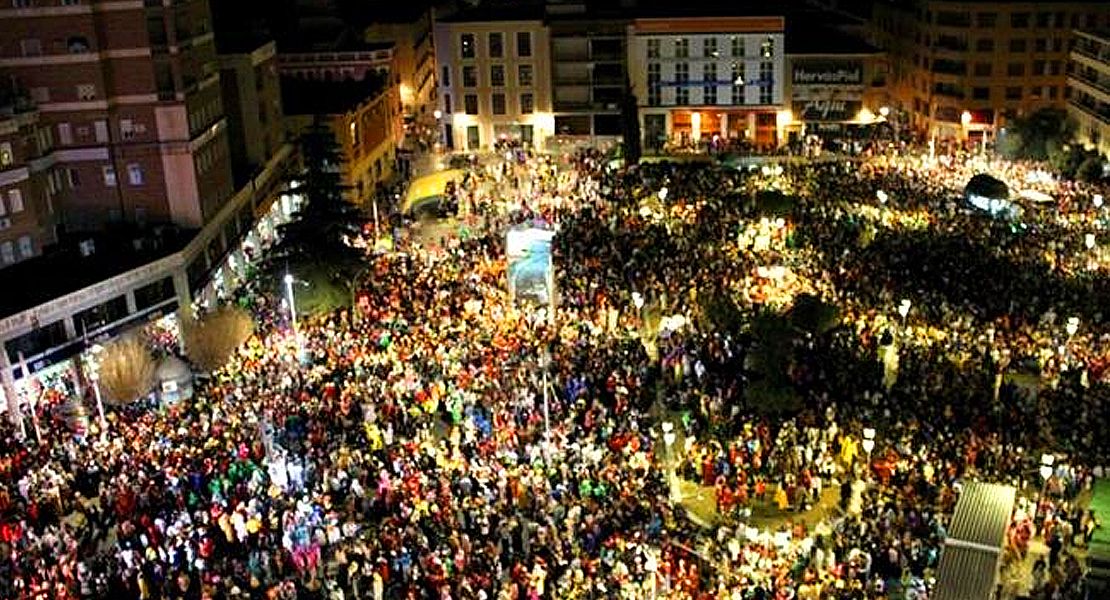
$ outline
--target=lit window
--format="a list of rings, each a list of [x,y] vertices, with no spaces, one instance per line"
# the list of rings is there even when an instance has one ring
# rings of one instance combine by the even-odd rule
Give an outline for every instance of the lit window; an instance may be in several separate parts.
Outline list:
[[[135,186],[143,184],[143,173],[140,165],[136,163],[132,163],[128,165],[128,175],[130,184]]]
[[[24,209],[24,205],[21,192],[19,189],[13,189],[9,191],[9,200],[10,212],[14,214],[22,212]]]
[[[117,184],[115,171],[112,166],[105,166],[101,168],[104,180],[106,186],[114,186]]]
[[[20,236],[18,241],[19,251],[21,259],[27,259],[32,257],[34,253],[33,250],[33,245],[30,236]]]
[[[11,143],[5,142],[0,144],[0,166],[6,167],[11,165],[14,161],[14,156],[12,152]]]

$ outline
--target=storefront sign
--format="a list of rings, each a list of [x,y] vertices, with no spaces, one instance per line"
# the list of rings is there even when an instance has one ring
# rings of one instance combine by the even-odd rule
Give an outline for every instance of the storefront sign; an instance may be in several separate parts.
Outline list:
[[[808,101],[794,101],[793,112],[798,120],[806,122],[834,122],[849,121],[855,119],[863,106],[860,101],[839,100],[810,100]]]
[[[798,85],[860,85],[863,80],[863,69],[861,63],[854,61],[814,61],[795,63],[793,67],[793,84]]]

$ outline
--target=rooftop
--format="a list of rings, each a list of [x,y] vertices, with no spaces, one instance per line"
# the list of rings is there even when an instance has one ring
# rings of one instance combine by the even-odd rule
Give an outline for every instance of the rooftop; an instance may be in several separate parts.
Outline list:
[[[326,115],[343,114],[355,108],[363,102],[377,97],[387,86],[387,78],[369,72],[363,80],[325,81],[285,77],[281,78],[282,101],[285,115]]]
[[[83,237],[94,240],[96,252],[86,257],[82,256],[75,244],[15,264],[0,270],[0,286],[8,291],[0,295],[0,318],[7,317],[82,289],[170,255],[184,248],[197,232],[168,228],[166,233],[157,238],[157,243],[144,244],[142,249],[136,250],[132,242],[133,236],[123,232],[114,234],[102,233]]]
[[[437,17],[437,21],[447,23],[517,21],[543,20],[545,11],[543,3],[532,1],[515,2],[504,0],[490,0],[477,6],[469,7],[463,7],[451,14],[441,17]]]

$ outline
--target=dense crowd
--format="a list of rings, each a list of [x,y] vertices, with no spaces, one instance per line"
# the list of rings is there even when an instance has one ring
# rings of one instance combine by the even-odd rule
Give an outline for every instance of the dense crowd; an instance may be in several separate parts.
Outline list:
[[[537,600],[543,598],[691,598],[845,600],[927,597],[961,481],[977,479],[1038,487],[1028,476],[1042,450],[1062,457],[1043,494],[1018,509],[1007,566],[1021,570],[1030,537],[1040,535],[1053,551],[1032,575],[1038,598],[1078,598],[1083,570],[1071,551],[1097,524],[1077,500],[1107,459],[1106,440],[1095,436],[1109,409],[1101,373],[1102,298],[1086,296],[1102,284],[1075,255],[1077,225],[1098,220],[1083,190],[1066,189],[1058,207],[1016,229],[961,210],[941,173],[961,173],[963,166],[876,162],[793,166],[779,173],[660,163],[619,170],[595,152],[559,158],[515,154],[472,166],[458,193],[467,235],[438,241],[399,240],[396,251],[370,255],[366,306],[300,323],[300,336],[291,335],[273,298],[253,299],[265,327],[189,401],[154,411],[116,414],[109,431],[77,438],[58,422],[43,422],[44,443],[19,442],[7,428],[0,460],[0,598],[208,599],[381,598]],[[514,305],[505,292],[504,229],[524,222],[557,226],[555,258],[559,308],[550,320]],[[753,391],[769,387],[756,365],[769,343],[757,333],[757,316],[785,311],[802,292],[843,307],[838,328],[791,338],[782,353],[785,376],[775,383],[802,401],[788,411],[767,410]],[[1007,362],[1031,357],[1054,386],[1029,395],[999,380]],[[678,496],[684,481],[712,490],[716,527],[705,529]],[[756,194],[771,185],[795,195],[792,204],[767,215]],[[1083,328],[1057,352],[1059,320],[1082,314]],[[780,527],[752,527],[756,510],[780,514]],[[896,373],[877,359],[884,348],[897,348]],[[911,296],[915,311],[898,321],[896,302]],[[879,431],[874,451],[862,449],[864,428]],[[800,515],[822,505],[825,518],[807,523]]]

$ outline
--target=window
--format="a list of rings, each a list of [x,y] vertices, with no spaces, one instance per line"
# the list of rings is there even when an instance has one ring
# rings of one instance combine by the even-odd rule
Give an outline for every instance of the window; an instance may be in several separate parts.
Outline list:
[[[1025,76],[1025,64],[1018,62],[1012,62],[1008,64],[1007,70],[1007,74],[1012,77]]]
[[[494,87],[503,87],[505,84],[505,78],[504,65],[491,65],[490,70],[490,85]]]
[[[448,87],[451,85],[450,80],[450,68],[447,64],[442,67],[442,75],[441,84],[446,87]]]
[[[3,200],[3,194],[0,194],[0,216],[5,216],[7,213],[7,211],[5,203]]]
[[[688,63],[676,63],[675,68],[675,81],[676,85],[675,92],[676,104],[681,105],[689,104],[689,89],[685,86],[689,79],[689,67]]]
[[[451,96],[448,92],[443,95],[444,101],[444,114],[452,114],[452,105]]]
[[[520,102],[520,114],[532,114],[534,111],[534,97],[532,93],[522,93],[519,98]]]
[[[94,100],[96,97],[96,87],[92,84],[82,84],[77,86],[77,95],[80,100]]]
[[[1024,12],[1011,13],[1011,27],[1016,28],[1028,28],[1030,21],[1030,13]]]
[[[980,52],[990,52],[994,50],[994,40],[990,38],[984,38],[982,39],[978,39],[976,43],[976,50]]]
[[[24,205],[21,190],[17,189],[11,189],[8,194],[10,212],[14,214],[21,213],[24,209]]]
[[[489,56],[493,58],[502,58],[504,53],[503,42],[503,34],[499,32],[491,32],[488,36]]]
[[[12,242],[8,241],[4,241],[0,246],[0,261],[4,264],[10,264],[15,261]]]
[[[94,121],[94,132],[96,141],[103,143],[108,141],[108,130],[106,121],[102,120]]]
[[[10,165],[14,162],[14,156],[12,152],[12,148],[10,142],[0,143],[0,167],[6,167]]]
[[[1058,95],[1059,88],[1055,86],[1051,86],[1050,88],[1049,86],[1049,98],[1054,100],[1057,99]]]
[[[478,102],[478,98],[476,94],[466,94],[464,97],[464,103],[465,113],[469,115],[479,115]]]
[[[506,101],[505,94],[501,93],[494,93],[492,96],[492,112],[496,115],[502,115],[506,114]]]
[[[689,58],[689,39],[685,38],[679,38],[675,40],[675,51],[674,56],[678,58]]]
[[[13,0],[13,8],[28,8],[33,6],[33,0]]]
[[[37,103],[42,104],[50,101],[50,87],[35,87],[30,90],[32,99]]]
[[[764,58],[772,58],[774,55],[774,42],[773,38],[769,37],[761,44],[761,56]]]
[[[463,66],[462,73],[463,87],[475,87],[478,85],[477,80],[477,67],[472,65]]]
[[[1048,44],[1046,38],[1036,38],[1034,46],[1034,52],[1048,52]]]
[[[1061,61],[1057,60],[1050,61],[1050,74],[1055,76],[1060,74],[1061,70]]]
[[[768,105],[773,103],[773,91],[772,87],[768,86],[762,86],[759,90],[759,103],[764,105]]]
[[[703,57],[708,58],[714,58],[719,57],[719,55],[716,38],[706,38],[703,43]]]
[[[760,62],[759,82],[761,86],[770,87],[773,85],[773,63],[766,61]]]
[[[132,163],[128,165],[128,171],[129,181],[131,185],[136,186],[143,184],[143,175],[141,167],[138,163]]]
[[[469,150],[480,150],[480,135],[479,126],[473,125],[467,127],[467,141]]]
[[[1063,45],[1063,39],[1058,37],[1053,39],[1053,51],[1058,52],[1062,51]]]
[[[70,36],[67,41],[67,52],[76,54],[89,52],[90,48],[90,45],[86,37],[81,36]]]
[[[1045,28],[1051,26],[1052,17],[1052,13],[1048,12],[1041,12],[1036,14],[1036,26],[1040,28]]]
[[[984,77],[991,76],[992,72],[992,67],[991,63],[980,62],[975,64],[973,72],[975,76]]]
[[[103,166],[102,169],[103,178],[106,186],[115,186],[117,182],[114,167],[110,166]]]
[[[977,26],[981,28],[994,28],[996,25],[998,17],[998,13],[989,12],[977,14]]]
[[[518,65],[518,85],[522,87],[529,87],[533,86],[533,69],[532,65],[526,64]]]
[[[743,64],[735,61],[732,64],[731,76],[732,84],[732,105],[742,105],[745,103],[744,92]]]
[[[648,95],[647,101],[649,106],[659,106],[661,103],[661,65],[657,62],[648,63],[647,77]]]
[[[531,32],[517,32],[516,36],[517,46],[517,57],[532,57],[532,49]]]
[[[716,67],[716,63],[708,63],[703,65],[703,104],[712,105],[717,104]]]
[[[18,238],[18,245],[20,257],[22,259],[28,259],[34,256],[32,240],[29,236],[25,235]]]
[[[990,89],[986,87],[974,87],[972,93],[973,99],[980,100],[985,100],[989,99],[990,93]]]
[[[21,41],[21,49],[22,55],[26,57],[39,56],[42,54],[42,45],[40,39],[25,39]]]
[[[1036,76],[1041,75],[1048,75],[1047,62],[1043,60],[1037,60],[1033,62],[1033,66],[1032,75]]]
[[[461,57],[465,59],[475,57],[475,38],[473,34],[461,34],[460,39],[460,49]]]
[[[1025,39],[1021,38],[1010,39],[1009,49],[1010,47],[1010,52],[1017,53],[1025,52],[1027,47]]]
[[[1020,100],[1022,96],[1022,88],[1019,86],[1012,86],[1006,88],[1005,95],[1006,100]]]
[[[659,58],[661,49],[661,41],[657,38],[647,39],[647,58]]]
[[[744,38],[738,35],[736,36],[732,36],[730,41],[731,45],[731,53],[732,57],[745,57],[745,49]]]

